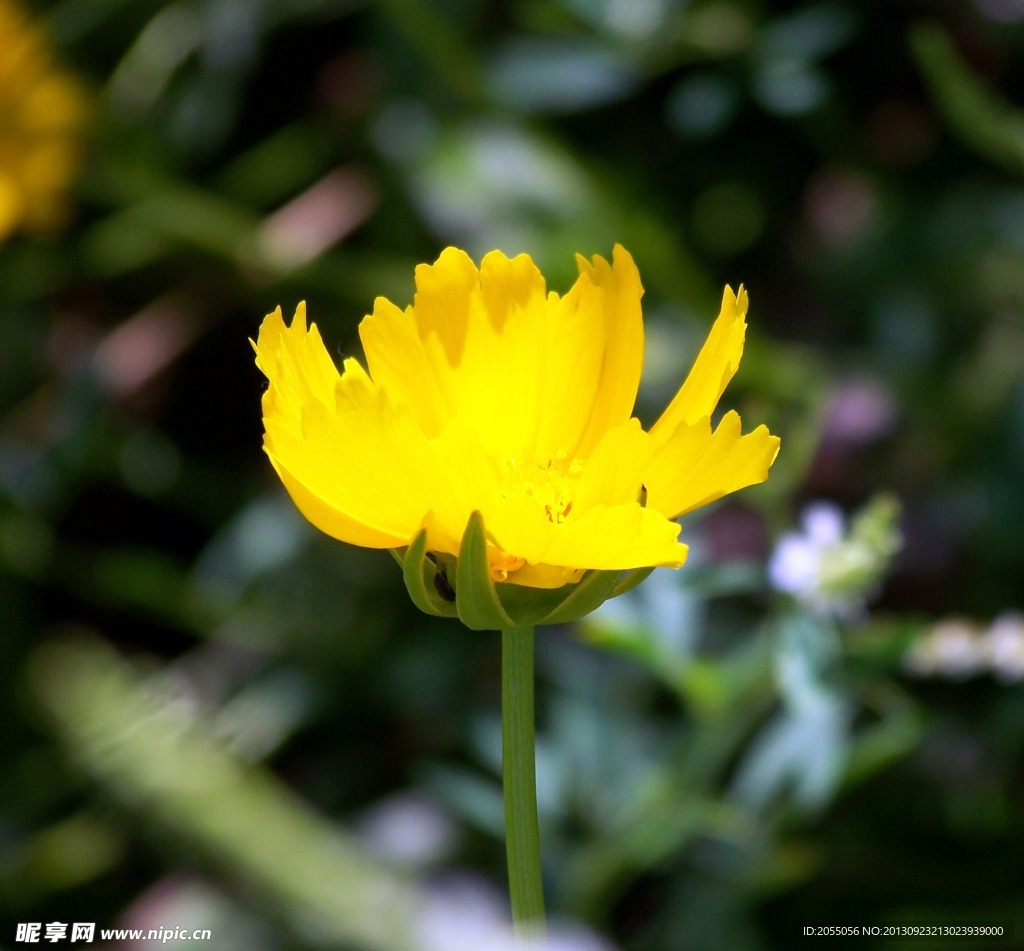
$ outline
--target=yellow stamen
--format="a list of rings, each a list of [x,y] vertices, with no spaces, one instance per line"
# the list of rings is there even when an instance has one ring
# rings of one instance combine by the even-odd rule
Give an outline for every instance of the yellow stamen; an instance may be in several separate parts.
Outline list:
[[[488,557],[491,579],[500,583],[506,581],[510,572],[514,572],[525,565],[525,559],[510,555],[491,545],[488,545]]]
[[[510,457],[506,460],[502,490],[503,498],[527,496],[541,503],[548,521],[554,524],[561,524],[569,515],[573,506],[572,497],[575,483],[583,467],[583,462],[576,458],[570,459],[565,451],[560,451],[553,457],[534,459],[528,453],[518,457]]]

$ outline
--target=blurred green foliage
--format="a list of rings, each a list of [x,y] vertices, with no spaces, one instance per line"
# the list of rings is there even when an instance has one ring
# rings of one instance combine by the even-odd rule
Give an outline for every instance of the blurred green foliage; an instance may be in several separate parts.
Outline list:
[[[417,614],[387,553],[354,550],[320,536],[293,511],[260,451],[260,377],[247,342],[264,312],[305,299],[329,346],[358,355],[357,324],[377,294],[408,302],[414,267],[448,245],[531,253],[559,290],[574,279],[573,255],[629,247],[644,277],[648,349],[640,416],[667,402],[705,334],[725,282],[750,288],[752,328],[730,403],[784,438],[770,482],[685,524],[692,561],[678,573],[662,571],[582,625],[545,630],[539,638],[539,786],[546,882],[554,912],[619,947],[639,950],[790,948],[803,925],[955,920],[1023,922],[1024,691],[1018,682],[913,678],[900,658],[936,617],[961,612],[984,620],[1022,605],[1024,492],[1024,182],[1021,165],[1024,18],[1011,0],[861,4],[850,0],[523,0],[475,5],[462,0],[62,0],[33,7],[64,62],[93,90],[93,125],[68,227],[53,237],[11,236],[0,249],[0,703],[6,738],[0,781],[0,904],[5,922],[94,921],[101,927],[211,926],[216,948],[403,947],[398,906],[372,920],[334,881],[398,890],[412,909],[450,888],[483,904],[502,889],[498,638]],[[807,501],[825,497],[853,510],[882,489],[901,498],[904,547],[872,612],[832,618],[768,587],[764,561]]]

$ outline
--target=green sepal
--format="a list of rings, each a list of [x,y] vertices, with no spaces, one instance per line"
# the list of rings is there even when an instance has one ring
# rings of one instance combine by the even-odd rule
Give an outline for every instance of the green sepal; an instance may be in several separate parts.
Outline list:
[[[654,567],[643,567],[630,570],[624,572],[620,572],[620,578],[613,591],[610,596],[612,598],[617,597],[632,590],[644,581],[654,571]]]
[[[486,536],[482,514],[478,511],[471,514],[462,538],[456,568],[455,591],[458,616],[466,626],[473,630],[503,630],[519,626],[506,612],[498,596],[491,576],[486,544]]]
[[[421,610],[430,615],[444,617],[457,617],[456,605],[444,599],[437,591],[437,567],[426,554],[426,530],[422,530],[402,554],[394,549],[392,553],[402,566],[405,585],[414,604]]]
[[[543,624],[564,623],[577,620],[592,612],[612,596],[623,572],[615,570],[602,571],[594,570],[585,575],[579,582],[572,586],[573,589],[555,609],[542,620]]]
[[[495,585],[498,596],[504,610],[519,626],[536,625],[546,623],[546,619],[572,594],[577,584],[568,584],[555,589],[531,587],[504,581]]]
[[[434,616],[457,617],[471,630],[499,630],[543,624],[567,623],[581,619],[606,601],[630,590],[642,582],[654,569],[648,567],[629,570],[589,570],[579,582],[554,589],[543,589],[506,582],[496,584],[491,577],[485,526],[481,512],[474,512],[467,523],[457,559],[449,554],[429,555],[426,550],[426,531],[421,531],[407,549],[392,549],[392,554],[401,565],[406,586],[413,601],[419,609]]]

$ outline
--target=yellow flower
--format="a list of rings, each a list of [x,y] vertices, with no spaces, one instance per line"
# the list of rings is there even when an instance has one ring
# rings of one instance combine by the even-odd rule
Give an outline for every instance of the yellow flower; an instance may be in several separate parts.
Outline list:
[[[641,375],[643,335],[640,276],[628,251],[616,245],[612,261],[578,258],[580,277],[565,296],[546,291],[544,278],[528,255],[486,254],[478,268],[463,251],[448,247],[433,266],[417,266],[415,303],[403,311],[382,297],[359,327],[368,369],[348,358],[340,376],[301,303],[289,328],[279,309],[265,318],[256,344],[257,364],[271,382],[263,398],[265,450],[298,508],[314,525],[337,539],[371,548],[403,548],[425,531],[427,551],[456,557],[472,513],[482,513],[491,578],[531,588],[556,588],[579,580],[585,571],[682,565],[687,551],[673,518],[766,478],[780,443],[763,425],[742,436],[739,415],[729,411],[713,429],[710,417],[741,359],[748,295],[725,290],[720,314],[684,385],[648,433],[631,415]]]
[[[86,111],[85,95],[76,80],[56,66],[43,33],[11,0],[0,0],[0,241],[19,228],[34,232],[46,232],[61,224],[66,213],[64,195],[78,165],[81,133]]]

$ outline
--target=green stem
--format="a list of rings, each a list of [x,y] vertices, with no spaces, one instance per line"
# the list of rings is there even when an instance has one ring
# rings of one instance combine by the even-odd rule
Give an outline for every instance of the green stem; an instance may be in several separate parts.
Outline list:
[[[502,631],[502,693],[503,773],[507,860],[513,920],[517,933],[534,935],[543,930],[544,916],[536,794],[534,720],[534,629],[527,626]]]

